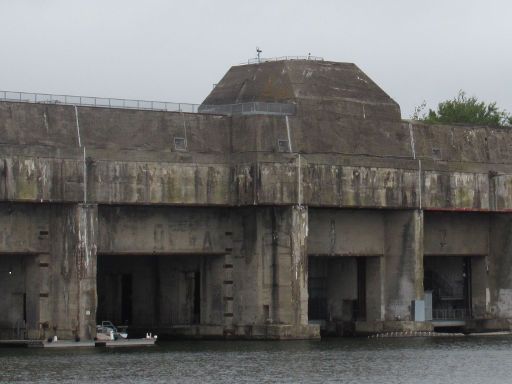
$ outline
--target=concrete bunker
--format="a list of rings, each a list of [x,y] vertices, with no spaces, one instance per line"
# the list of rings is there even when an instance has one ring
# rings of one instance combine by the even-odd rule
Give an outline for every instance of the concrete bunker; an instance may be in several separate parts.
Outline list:
[[[129,323],[133,330],[193,336],[239,336],[251,338],[317,338],[319,326],[308,326],[308,270],[310,319],[339,334],[354,328],[359,333],[432,330],[431,320],[423,318],[424,287],[438,293],[434,302],[437,318],[445,307],[472,319],[464,327],[480,330],[510,329],[512,314],[512,218],[510,130],[492,127],[432,126],[412,121],[401,121],[399,106],[353,64],[296,60],[279,61],[233,67],[201,105],[232,116],[98,108],[82,105],[29,103],[7,100],[0,102],[0,124],[3,130],[0,169],[0,255],[24,260],[13,280],[4,278],[12,266],[3,258],[0,279],[4,295],[0,298],[1,322],[12,338],[13,323],[26,323],[29,338],[93,338],[96,319]],[[250,115],[241,116],[229,106],[236,102],[252,106]],[[80,149],[76,145],[76,120],[80,119]],[[280,107],[293,105],[294,114]]]
[[[135,337],[150,332],[164,336],[174,336],[195,334],[195,328],[222,324],[223,308],[221,293],[222,287],[222,264],[223,260],[222,256],[201,255],[98,255],[98,269],[97,282],[98,298],[97,321],[110,320],[115,324],[127,326],[129,335]]]

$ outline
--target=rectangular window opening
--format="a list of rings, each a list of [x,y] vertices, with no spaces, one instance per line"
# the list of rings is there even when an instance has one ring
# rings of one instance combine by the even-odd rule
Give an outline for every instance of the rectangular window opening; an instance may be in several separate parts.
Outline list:
[[[187,143],[185,138],[181,137],[174,137],[174,144],[175,150],[183,151],[187,150]]]
[[[288,140],[278,139],[278,152],[289,152],[289,147]]]

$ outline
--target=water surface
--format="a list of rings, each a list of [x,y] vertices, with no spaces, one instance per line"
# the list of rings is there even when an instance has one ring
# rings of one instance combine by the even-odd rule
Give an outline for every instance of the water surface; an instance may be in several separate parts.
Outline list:
[[[330,339],[322,341],[287,341],[281,342],[261,341],[221,341],[167,342],[153,348],[133,349],[99,349],[53,350],[0,348],[0,383],[245,383],[455,383],[512,383],[512,336],[488,336],[483,337],[369,339]]]

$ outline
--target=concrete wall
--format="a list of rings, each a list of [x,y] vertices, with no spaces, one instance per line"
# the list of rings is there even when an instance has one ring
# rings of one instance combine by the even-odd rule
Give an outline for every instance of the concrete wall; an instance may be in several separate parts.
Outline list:
[[[18,204],[0,203],[0,253],[14,253],[29,254],[48,253],[49,249],[49,217],[51,208],[43,205],[24,205]]]
[[[122,207],[100,206],[99,211],[99,228],[100,234],[98,248],[98,253],[110,254],[224,254],[227,240],[226,233],[230,231],[231,225],[231,214],[228,210],[215,208],[154,207],[126,206]]]
[[[194,152],[222,153],[229,149],[229,143],[222,139],[228,135],[229,121],[221,116],[137,110],[84,107],[80,106],[75,109],[73,105],[43,104],[31,104],[11,102],[0,102],[0,125],[2,134],[2,144],[10,144],[28,146],[44,146],[64,148],[79,148],[80,144],[88,148],[103,148],[111,151],[115,150],[144,149],[169,152],[175,151],[173,137],[182,137],[187,139],[187,149]]]
[[[308,255],[354,256],[371,256],[384,254],[384,213],[380,211],[371,211],[315,209],[309,209],[309,216]]]
[[[424,233],[424,251],[425,255],[479,255],[483,256],[488,254],[489,250],[489,215],[474,213],[455,213],[425,212]]]
[[[263,204],[304,204],[321,207],[416,208],[458,210],[504,210],[512,208],[510,185],[512,166],[503,144],[511,140],[509,132],[500,128],[426,125],[415,123],[350,116],[340,112],[297,114],[286,119],[282,116],[241,116],[237,117],[78,107],[76,113],[72,106],[0,102],[0,123],[5,131],[0,148],[0,200],[39,202],[82,202],[116,204],[242,205]],[[281,153],[276,142],[289,139],[292,153]],[[176,151],[173,138],[186,136],[187,147]],[[75,122],[78,115],[79,131]]]

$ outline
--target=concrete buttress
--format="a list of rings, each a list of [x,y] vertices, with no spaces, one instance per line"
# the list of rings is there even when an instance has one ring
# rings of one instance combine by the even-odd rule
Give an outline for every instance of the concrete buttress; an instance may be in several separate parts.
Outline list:
[[[49,299],[51,310],[48,326],[58,337],[65,338],[79,337],[83,339],[90,339],[95,336],[96,326],[96,274],[97,230],[98,222],[96,205],[76,204],[70,205],[55,206],[51,212],[50,221],[50,268],[52,269],[50,285]]]
[[[278,338],[307,338],[320,336],[318,326],[308,325],[307,308],[308,299],[307,284],[307,250],[308,216],[307,207],[293,206],[284,207],[262,207],[246,209],[242,215],[244,224],[240,227],[245,233],[242,243],[235,251],[235,260],[245,260],[243,264],[239,261],[236,269],[241,272],[235,275],[235,305],[239,304],[235,319],[238,326],[253,337]]]
[[[411,307],[413,300],[423,299],[423,212],[418,210],[386,212],[385,219],[385,277],[384,281],[385,311],[384,317],[386,321],[411,321]]]

